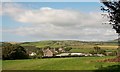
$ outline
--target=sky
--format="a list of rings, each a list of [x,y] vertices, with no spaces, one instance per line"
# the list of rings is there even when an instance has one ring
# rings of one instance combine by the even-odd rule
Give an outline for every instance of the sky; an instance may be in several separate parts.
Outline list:
[[[0,18],[2,21],[0,24],[2,35],[2,39],[1,37],[0,41],[17,41],[15,42],[24,41],[31,41],[50,40],[72,40],[91,41],[103,41],[112,40],[117,38],[117,35],[110,25],[101,24],[109,19],[104,18],[106,17],[101,16],[102,10],[101,12],[100,7],[102,4],[98,2],[4,2],[1,4],[2,8],[0,8]]]
[[[101,0],[2,0],[2,2],[99,2]]]

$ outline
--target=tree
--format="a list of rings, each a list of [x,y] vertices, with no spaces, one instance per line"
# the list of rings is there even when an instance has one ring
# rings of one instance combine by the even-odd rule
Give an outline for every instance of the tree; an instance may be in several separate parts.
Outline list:
[[[98,46],[96,46],[95,45],[94,50],[90,51],[91,54],[102,54],[106,55],[106,51],[102,49]]]
[[[73,48],[70,47],[66,47],[65,50],[66,51],[68,52],[69,51]]]
[[[44,54],[42,50],[43,49],[37,48],[37,52],[36,52],[37,54],[37,58],[42,58],[42,57]]]
[[[100,1],[104,4],[104,8],[103,6],[101,6],[101,10],[104,12],[107,12],[108,13],[109,23],[108,24],[112,25],[113,29],[117,32],[115,33],[118,33],[118,54],[117,54],[119,58],[120,56],[120,0],[111,1],[107,0],[102,0]],[[107,8],[108,9],[105,8],[106,6]]]
[[[95,46],[94,49],[94,50],[98,52],[101,48],[99,46]]]
[[[28,58],[27,52],[26,51],[23,47],[16,44],[15,45],[8,43],[2,43],[2,58],[3,60],[16,59],[23,59]]]

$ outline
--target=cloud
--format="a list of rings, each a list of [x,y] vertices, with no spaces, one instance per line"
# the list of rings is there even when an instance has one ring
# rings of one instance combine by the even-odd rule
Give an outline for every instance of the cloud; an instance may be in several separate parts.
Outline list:
[[[83,26],[88,25],[86,26],[91,25],[96,25],[97,21],[98,23],[101,18],[102,17],[98,17],[100,16],[100,13],[92,13],[86,14],[82,13],[79,11],[74,10],[58,9],[54,9],[47,7],[43,7],[38,10],[29,10],[21,14],[17,17],[15,19],[20,22],[26,23],[39,24],[52,24],[56,26],[62,26],[66,27],[65,26],[69,27],[72,26],[72,27],[74,26],[85,25]]]
[[[108,40],[114,38],[116,38],[117,35],[114,30],[111,29],[111,26],[107,25],[102,25],[102,22],[106,19],[102,19],[101,14],[99,13],[94,12],[88,13],[83,13],[77,10],[63,9],[56,9],[48,7],[42,7],[39,9],[25,9],[20,7],[22,6],[18,5],[14,4],[15,5],[7,4],[6,4],[3,12],[8,15],[15,20],[22,23],[33,24],[30,26],[21,27],[14,29],[7,29],[3,31],[6,32],[11,32],[11,33],[23,36],[29,36],[34,37],[38,39],[72,39],[89,40]]]
[[[13,0],[2,0],[2,2],[13,2]]]
[[[27,11],[23,14],[17,17],[16,20],[20,22],[28,23],[37,24],[52,24],[58,26],[73,26],[79,23],[81,21],[77,19],[81,16],[84,17],[78,13],[80,12],[78,12],[70,10],[55,9],[50,8],[46,7],[48,8],[44,7],[46,8],[42,7],[44,8],[39,9],[41,10],[36,10],[32,11],[32,10]]]
[[[52,24],[58,26],[68,26],[66,27],[72,26],[85,25],[89,25],[94,24],[100,20],[100,17],[97,17],[101,15],[98,13],[92,13],[86,14],[82,13],[79,11],[75,10],[59,9],[55,9],[48,7],[43,7],[37,10],[27,10],[19,8],[21,7],[21,5],[15,4],[5,3],[7,4],[4,4],[3,12],[6,14],[10,15],[11,16],[17,21],[25,23],[40,24]],[[96,20],[96,21],[93,20],[97,19]],[[88,17],[89,16],[91,17]]]
[[[0,15],[2,15],[2,3],[0,3]]]
[[[19,16],[18,15],[25,12],[26,11],[28,10],[22,9],[22,5],[15,3],[2,3],[2,14],[5,15],[3,14],[8,15],[15,18],[15,16]]]

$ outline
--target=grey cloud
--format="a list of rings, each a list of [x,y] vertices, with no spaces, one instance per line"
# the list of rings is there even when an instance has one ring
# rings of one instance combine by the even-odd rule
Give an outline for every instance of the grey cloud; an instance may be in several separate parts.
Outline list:
[[[29,36],[34,37],[37,39],[70,39],[87,40],[108,40],[113,39],[117,37],[117,35],[114,30],[111,29],[111,26],[107,25],[102,25],[102,23],[104,20],[101,15],[100,13],[82,13],[79,11],[74,10],[60,9],[55,9],[47,7],[44,7],[37,10],[26,10],[24,9],[11,7],[12,11],[11,13],[9,10],[4,10],[4,12],[5,12],[17,21],[20,22],[26,23],[30,23],[33,25],[29,26],[21,27],[14,29],[8,29],[3,31],[6,32],[10,32],[14,34],[25,36]]]

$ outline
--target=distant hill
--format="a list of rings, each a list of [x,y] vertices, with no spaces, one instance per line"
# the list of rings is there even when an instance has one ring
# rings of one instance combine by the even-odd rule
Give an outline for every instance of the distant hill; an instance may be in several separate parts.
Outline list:
[[[92,48],[94,47],[92,46],[99,45],[103,46],[101,45],[108,46],[117,46],[118,45],[118,41],[117,40],[119,39],[117,39],[113,40],[104,42],[106,41],[101,41],[97,42],[99,41],[94,42],[90,41],[86,41],[72,40],[46,40],[42,41],[30,42],[7,42],[9,43],[16,44],[20,44],[22,46],[33,46],[41,48],[47,47],[48,46],[52,48],[66,47],[79,48],[89,48],[87,47]],[[2,43],[1,41],[0,45],[0,47]]]
[[[80,45],[84,42],[81,41],[71,40],[47,40],[45,41],[30,42],[25,42],[20,44],[23,46],[28,46],[28,45],[42,47],[48,46],[53,47],[60,47],[65,46],[76,45]]]
[[[21,43],[21,46],[35,46],[41,48],[48,46],[54,48],[67,46],[65,47],[75,47],[76,48],[82,46],[89,46],[87,47],[98,45],[111,45],[109,46],[114,45],[114,46],[117,45],[117,42],[115,41],[101,42],[103,41],[99,42],[94,42],[88,41],[90,42],[86,41],[82,41],[72,40],[47,40],[45,41],[30,42],[27,42]]]
[[[118,42],[118,39],[113,39],[115,40],[111,40],[110,42]]]
[[[25,48],[26,50],[30,50],[33,51],[37,49],[35,48],[47,48],[49,46],[51,48],[61,48],[59,47],[66,48],[73,48],[69,51],[72,52],[80,52],[89,53],[92,49],[93,51],[93,48],[97,45],[101,47],[102,49],[106,49],[106,51],[115,51],[118,47],[118,43],[113,41],[109,41],[105,42],[101,41],[97,42],[98,41],[94,42],[90,41],[85,41],[71,40],[47,40],[43,41],[39,41],[33,42],[28,42],[16,43],[19,44]],[[2,46],[2,43],[1,44]]]

